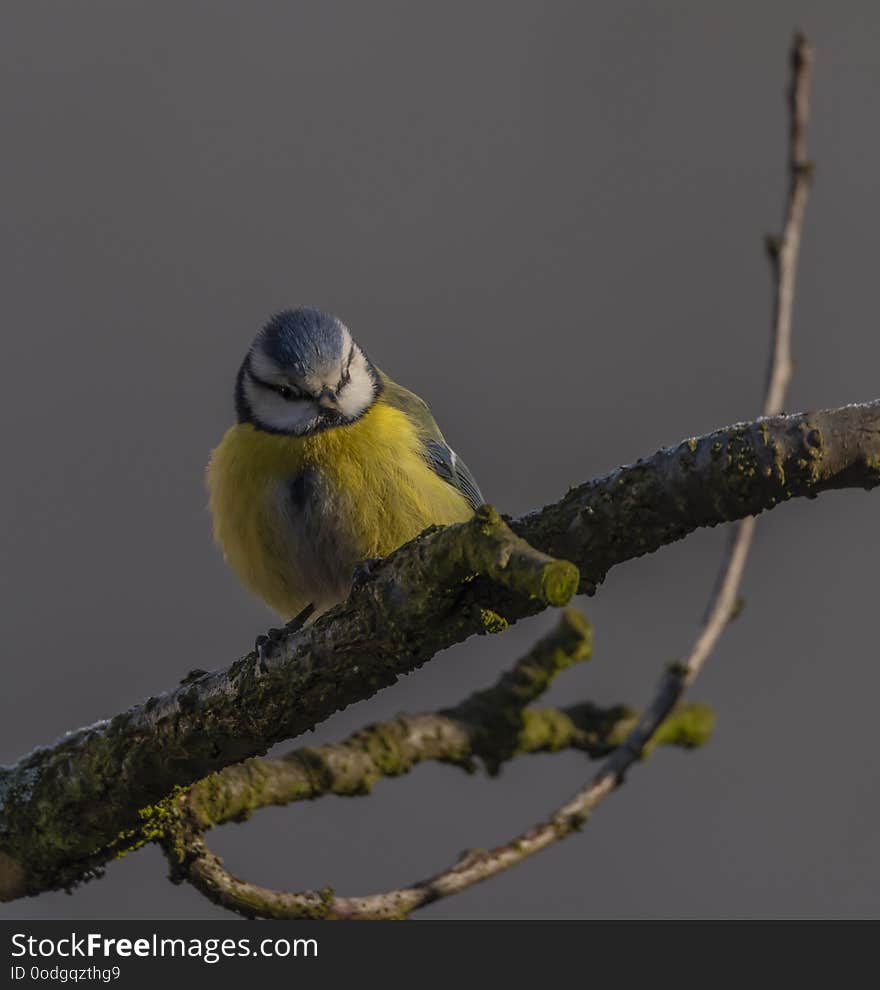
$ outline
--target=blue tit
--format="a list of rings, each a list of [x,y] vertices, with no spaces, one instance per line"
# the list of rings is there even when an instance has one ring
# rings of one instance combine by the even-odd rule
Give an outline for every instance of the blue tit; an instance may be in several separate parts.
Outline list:
[[[284,619],[328,609],[348,596],[355,568],[365,560],[386,555],[433,524],[450,524],[468,520],[484,500],[471,473],[447,444],[426,403],[376,368],[340,319],[309,307],[277,313],[257,334],[238,371],[234,392],[237,421],[211,455],[207,476],[215,538],[240,581]]]

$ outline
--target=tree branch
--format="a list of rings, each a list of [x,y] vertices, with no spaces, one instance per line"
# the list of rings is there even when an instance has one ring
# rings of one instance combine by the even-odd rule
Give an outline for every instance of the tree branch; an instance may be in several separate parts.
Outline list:
[[[755,518],[742,519],[733,532],[698,636],[685,662],[670,665],[653,700],[592,782],[547,821],[488,853],[469,854],[452,868],[412,887],[363,898],[338,898],[330,890],[293,894],[277,892],[246,883],[228,874],[197,836],[189,846],[193,857],[187,876],[209,897],[243,913],[268,917],[388,918],[403,917],[416,908],[464,889],[501,871],[581,827],[594,807],[618,786],[633,763],[642,758],[713,650],[732,616],[755,529]],[[803,35],[797,35],[792,46],[789,97],[790,126],[789,169],[789,192],[782,237],[768,240],[775,284],[771,350],[764,406],[765,416],[781,413],[792,369],[791,350],[792,319],[797,260],[811,171],[805,158],[812,52]]]
[[[566,597],[539,573],[534,598],[497,586],[480,575],[493,566],[502,575],[501,560],[518,560],[500,518],[486,511],[471,522],[422,535],[378,564],[344,603],[285,641],[263,670],[253,652],[220,671],[203,674],[110,720],[73,732],[0,772],[0,896],[7,899],[75,883],[113,855],[123,833],[136,843],[140,809],[222,767],[263,752],[282,739],[295,737],[345,706],[368,697],[449,646],[547,608],[539,593],[549,586],[557,605]],[[831,489],[874,488],[880,481],[880,402],[740,424],[680,443],[572,490],[558,502],[510,523],[510,528],[546,553],[566,557],[581,567],[581,587],[591,588],[616,564],[653,551],[698,529],[758,513],[794,497],[813,497]]]
[[[190,675],[177,689],[31,753],[15,766],[0,769],[0,897],[7,899],[84,879],[120,850],[144,841],[140,810],[214,771],[265,751],[277,741],[300,734],[345,705],[366,698],[450,645],[568,600],[577,588],[591,593],[612,566],[684,537],[696,528],[751,516],[791,497],[812,497],[830,488],[874,487],[880,479],[880,403],[745,423],[676,446],[572,490],[558,502],[507,525],[489,508],[465,525],[427,533],[394,553],[359,581],[347,602],[283,642],[277,655],[261,665],[253,652],[221,671]],[[776,411],[791,369],[788,356],[794,277],[809,172],[804,145],[810,54],[802,40],[793,54],[789,213],[781,241],[770,247],[777,270],[774,356],[766,409]],[[698,668],[728,617],[748,541],[735,545],[715,609],[688,663],[669,674],[657,700],[593,787],[517,843],[517,849],[534,849],[578,823],[595,801],[614,787]],[[454,887],[475,876],[473,863],[447,881]],[[495,856],[502,868],[520,853],[507,851]]]
[[[556,628],[541,639],[494,687],[476,693],[452,709],[421,715],[403,715],[391,721],[368,727],[339,744],[295,750],[280,760],[252,759],[208,777],[151,812],[150,823],[171,864],[173,879],[189,881],[212,901],[248,917],[289,918],[359,917],[350,899],[337,899],[330,889],[287,894],[250,884],[228,873],[206,845],[201,832],[217,823],[245,820],[256,808],[318,797],[330,793],[346,796],[366,795],[378,779],[408,773],[416,764],[429,760],[455,765],[472,772],[480,760],[492,774],[517,754],[576,748],[595,758],[606,754],[623,740],[637,720],[637,714],[621,705],[603,709],[586,702],[563,710],[526,708],[545,692],[560,671],[591,656],[591,628],[577,610],[564,611]],[[714,715],[706,705],[680,706],[666,721],[655,742],[690,747],[702,745],[711,730]],[[369,917],[384,917],[396,911],[383,901],[382,911]]]
[[[734,530],[699,634],[685,662],[670,665],[652,701],[620,746],[614,751],[591,783],[550,817],[504,845],[487,852],[467,856],[450,869],[412,887],[363,898],[324,898],[324,904],[339,917],[402,917],[421,906],[464,889],[513,866],[521,860],[583,827],[594,808],[623,782],[627,770],[644,755],[710,655],[734,613],[736,599],[754,533],[755,518],[743,519]],[[796,268],[811,170],[806,157],[806,133],[813,52],[802,35],[796,35],[791,54],[790,111],[789,194],[783,233],[772,252],[775,279],[773,339],[764,407],[765,417],[781,412],[792,368],[790,348]],[[206,859],[204,882],[219,882],[220,864]]]

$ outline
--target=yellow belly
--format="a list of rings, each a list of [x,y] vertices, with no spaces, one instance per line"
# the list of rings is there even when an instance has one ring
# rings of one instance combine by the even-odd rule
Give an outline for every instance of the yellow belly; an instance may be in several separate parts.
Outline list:
[[[290,618],[313,602],[321,611],[346,597],[353,567],[366,558],[385,556],[432,524],[449,524],[469,519],[473,511],[466,498],[437,475],[424,459],[415,427],[402,412],[379,401],[355,423],[304,437],[270,434],[243,423],[232,427],[212,454],[207,475],[215,537],[241,582],[283,617]],[[317,482],[315,503],[297,507],[290,495],[290,483],[305,472]]]

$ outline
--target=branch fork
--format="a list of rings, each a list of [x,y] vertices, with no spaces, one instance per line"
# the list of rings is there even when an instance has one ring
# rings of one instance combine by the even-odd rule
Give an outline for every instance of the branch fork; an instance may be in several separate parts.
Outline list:
[[[395,918],[492,876],[583,827],[595,807],[618,787],[631,767],[660,743],[699,746],[711,729],[711,711],[681,702],[739,606],[738,593],[758,514],[796,496],[812,498],[827,490],[880,485],[880,401],[783,417],[784,400],[792,369],[791,344],[795,282],[804,216],[813,170],[806,143],[813,52],[803,35],[797,35],[790,56],[788,190],[781,234],[765,240],[773,279],[772,341],[762,418],[686,441],[572,489],[557,502],[517,519],[505,519],[485,505],[469,523],[427,532],[360,574],[348,600],[303,629],[281,634],[277,649],[262,659],[252,652],[221,671],[193,670],[176,689],[34,751],[14,766],[0,768],[0,901],[74,884],[99,872],[105,862],[151,840],[162,843],[176,879],[186,879],[214,901],[250,917]],[[605,761],[589,784],[538,824],[496,849],[467,851],[452,867],[408,888],[362,897],[338,897],[330,889],[289,893],[258,887],[232,876],[205,844],[204,831],[223,822],[244,820],[257,808],[330,794],[365,795],[377,778],[405,774],[426,759],[496,773],[516,755],[575,747]],[[701,527],[737,521],[703,620],[686,658],[668,667],[652,699],[640,715],[620,705],[606,710],[586,702],[563,709],[532,707],[557,673],[591,655],[590,626],[573,610],[496,684],[446,711],[408,715],[364,729],[339,745],[297,749],[282,760],[257,759],[276,742],[298,736],[342,707],[370,696],[451,645],[567,602],[578,592],[593,594],[612,566],[658,549]]]

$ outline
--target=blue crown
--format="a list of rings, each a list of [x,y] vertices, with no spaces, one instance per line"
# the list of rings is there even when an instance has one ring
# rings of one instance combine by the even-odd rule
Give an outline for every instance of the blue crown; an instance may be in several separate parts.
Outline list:
[[[293,310],[284,310],[274,315],[259,333],[255,345],[281,368],[291,368],[300,372],[310,369],[314,370],[331,365],[340,359],[344,336],[343,325],[339,319],[314,308],[304,307]]]

